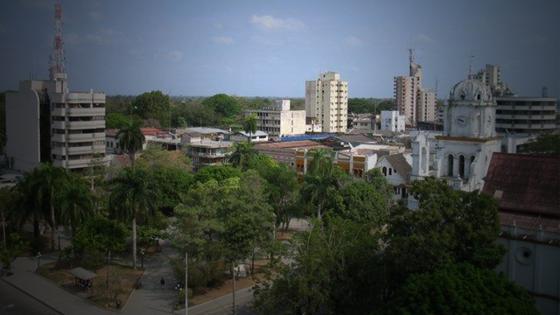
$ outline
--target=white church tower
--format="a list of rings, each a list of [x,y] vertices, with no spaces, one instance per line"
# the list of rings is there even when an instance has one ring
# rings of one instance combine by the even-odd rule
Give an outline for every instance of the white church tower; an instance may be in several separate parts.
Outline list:
[[[477,80],[470,78],[456,84],[451,90],[448,104],[444,109],[444,127],[443,134],[431,138],[425,133],[420,133],[414,140],[412,144],[413,154],[413,168],[410,180],[418,180],[428,176],[433,176],[447,179],[448,183],[458,190],[470,191],[481,190],[484,180],[493,152],[500,152],[500,138],[495,135],[495,118],[496,104],[488,87]]]

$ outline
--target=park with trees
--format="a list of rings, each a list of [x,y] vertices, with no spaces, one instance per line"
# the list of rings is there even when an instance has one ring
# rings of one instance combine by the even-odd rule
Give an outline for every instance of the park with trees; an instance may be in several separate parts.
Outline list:
[[[133,99],[121,99],[115,116],[120,146],[130,159],[126,166],[116,168],[92,165],[91,172],[71,172],[46,163],[28,173],[13,187],[0,190],[0,211],[2,222],[2,265],[8,269],[17,256],[51,252],[57,253],[58,260],[41,271],[46,276],[59,276],[72,267],[82,266],[106,276],[107,280],[98,285],[100,306],[116,308],[125,294],[118,290],[124,285],[134,288],[143,268],[138,259],[157,251],[157,239],[168,239],[177,255],[170,257],[180,287],[185,285],[185,262],[188,266],[188,289],[180,291],[177,302],[186,294],[190,298],[221,286],[236,273],[239,265],[245,265],[254,283],[254,311],[261,314],[536,314],[533,299],[526,291],[493,270],[504,256],[504,249],[498,245],[499,224],[495,200],[483,195],[454,191],[443,181],[431,178],[412,183],[411,195],[419,201],[419,210],[411,210],[391,199],[391,188],[381,173],[374,168],[362,178],[351,177],[334,164],[331,152],[320,149],[313,151],[307,174],[299,175],[292,168],[256,151],[250,142],[236,143],[227,165],[205,167],[194,174],[186,156],[151,147],[141,153],[143,138],[139,128],[155,121],[161,126],[175,125],[177,115],[161,113],[178,111],[175,104],[158,91]],[[256,130],[254,118],[241,119],[239,115],[246,105],[234,97],[219,94],[199,102],[197,109],[222,123],[235,124],[250,134]],[[308,230],[295,232],[289,228],[294,217],[309,221]],[[62,242],[59,227],[65,227]],[[537,143],[529,148],[542,151]]]

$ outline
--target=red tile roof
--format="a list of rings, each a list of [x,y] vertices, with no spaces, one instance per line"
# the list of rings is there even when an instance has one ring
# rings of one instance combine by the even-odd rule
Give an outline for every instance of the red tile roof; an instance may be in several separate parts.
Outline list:
[[[161,130],[157,128],[141,128],[141,131],[144,136],[157,136],[160,132],[161,134]]]
[[[485,180],[483,192],[496,198],[501,212],[520,213],[533,216],[541,216],[558,219],[560,218],[560,156],[528,155],[518,154],[494,153]]]

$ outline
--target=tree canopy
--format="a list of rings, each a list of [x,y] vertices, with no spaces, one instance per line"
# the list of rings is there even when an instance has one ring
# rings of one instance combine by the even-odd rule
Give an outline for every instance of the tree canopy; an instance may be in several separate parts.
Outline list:
[[[171,121],[171,99],[160,91],[150,91],[142,94],[136,97],[132,103],[132,108],[131,113],[136,115],[145,120],[153,119],[158,121],[162,128],[170,127]]]
[[[232,118],[241,112],[241,107],[239,101],[235,98],[231,96],[224,94],[217,94],[213,96],[205,99],[202,103],[202,105],[211,109],[218,115],[225,118]]]
[[[529,142],[525,144],[520,147],[520,152],[525,153],[551,154],[560,155],[560,134],[544,134],[539,136],[536,140]]]

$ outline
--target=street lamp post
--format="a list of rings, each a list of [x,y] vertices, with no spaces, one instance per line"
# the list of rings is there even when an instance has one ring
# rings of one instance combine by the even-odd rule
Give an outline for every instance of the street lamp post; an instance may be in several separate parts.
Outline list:
[[[39,270],[40,264],[41,255],[42,256],[40,252],[39,251],[36,257],[37,259],[37,265],[36,272],[40,271]]]
[[[185,314],[188,315],[188,252],[185,252],[185,284],[184,288],[185,300]]]
[[[141,269],[144,269],[144,260],[145,252],[144,248],[142,248],[140,249],[141,263]]]

